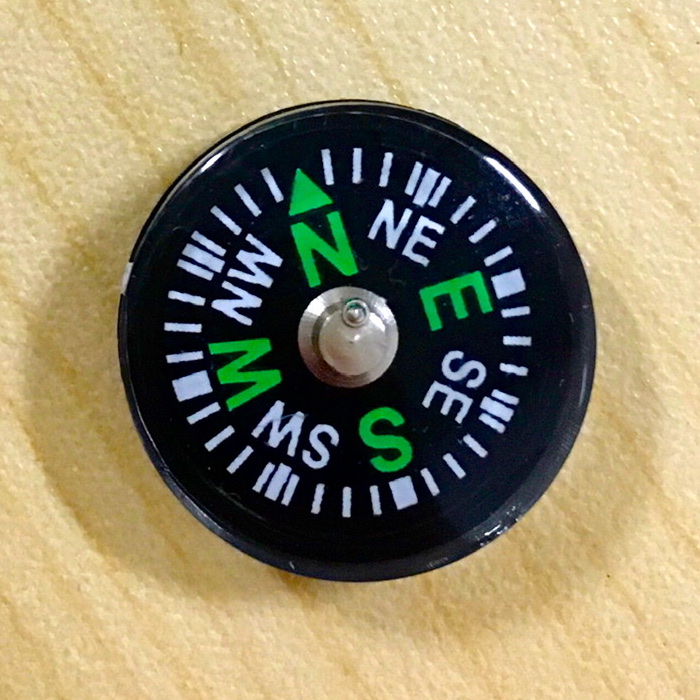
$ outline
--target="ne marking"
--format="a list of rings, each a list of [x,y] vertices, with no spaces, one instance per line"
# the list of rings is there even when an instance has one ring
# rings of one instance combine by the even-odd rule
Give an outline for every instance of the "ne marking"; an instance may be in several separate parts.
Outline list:
[[[199,351],[192,352],[181,352],[183,353],[170,354],[166,356],[166,362],[170,364],[193,361],[202,360],[204,356],[203,352]]]
[[[190,323],[184,323],[166,322],[164,325],[164,330],[167,332],[180,332],[193,333],[197,334],[202,332],[202,324]]]
[[[372,507],[372,511],[375,516],[381,515],[382,513],[381,503],[379,489],[377,485],[371,485],[369,491],[370,489],[370,495]]]
[[[389,484],[397,510],[401,510],[418,503],[418,498],[412,480],[410,476],[404,476],[389,482]]]
[[[257,218],[262,213],[260,208],[252,198],[243,185],[239,184],[234,187],[234,190],[248,210]]]
[[[235,473],[249,457],[253,454],[253,450],[250,446],[246,446],[236,458],[231,462],[227,468],[227,472],[231,474]]]
[[[235,433],[233,427],[228,426],[208,441],[205,445],[206,450],[210,452],[213,450],[225,440]]]
[[[220,404],[215,402],[211,404],[191,415],[187,418],[188,424],[194,424],[207,417],[221,410]]]
[[[214,206],[209,212],[216,218],[228,229],[235,235],[239,235],[243,229],[218,207]]]

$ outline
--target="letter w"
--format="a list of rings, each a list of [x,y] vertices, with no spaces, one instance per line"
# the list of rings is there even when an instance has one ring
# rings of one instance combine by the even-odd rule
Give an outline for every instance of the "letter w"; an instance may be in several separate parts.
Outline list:
[[[234,384],[252,384],[247,388],[242,390],[230,397],[227,401],[228,410],[232,410],[281,383],[282,379],[280,371],[274,369],[241,371],[246,367],[271,351],[271,344],[269,338],[258,338],[256,339],[215,343],[209,344],[209,350],[212,355],[241,355],[217,371],[217,377],[221,385]]]

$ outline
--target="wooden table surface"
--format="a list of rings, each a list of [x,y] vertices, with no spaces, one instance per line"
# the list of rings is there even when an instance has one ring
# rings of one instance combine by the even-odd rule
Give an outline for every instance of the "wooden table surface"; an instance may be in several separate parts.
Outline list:
[[[561,1],[324,0],[0,0],[0,237],[0,698],[574,698],[700,698],[700,501],[700,364],[698,360],[700,309],[700,3],[696,0]],[[549,492],[515,529],[472,557],[433,573],[390,583],[350,585],[307,580],[270,569],[233,550],[194,520],[167,490],[143,452],[127,411],[116,359],[115,321],[121,273],[139,228],[167,184],[202,150],[229,130],[274,109],[314,100],[347,97],[389,100],[436,112],[463,125],[510,156],[545,190],[568,224],[587,266],[599,321],[599,365],[591,407],[575,450]]]

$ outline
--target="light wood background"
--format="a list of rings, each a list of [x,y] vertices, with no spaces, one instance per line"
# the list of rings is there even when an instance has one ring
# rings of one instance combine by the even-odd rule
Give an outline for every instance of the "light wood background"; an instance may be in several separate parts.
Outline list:
[[[697,0],[490,0],[260,0],[0,0],[0,698],[372,698],[700,698],[700,449],[699,328],[700,318],[700,5]],[[274,109],[313,100],[346,97],[376,98],[428,109],[457,121],[513,158],[547,192],[569,225],[589,270],[599,323],[599,366],[592,406],[574,452],[548,494],[513,531],[466,560],[434,573],[392,583],[355,585],[315,582],[274,571],[234,551],[193,519],[166,489],[143,453],[127,412],[117,366],[115,328],[120,276],[137,232],[166,185],[204,148],[233,128]]]

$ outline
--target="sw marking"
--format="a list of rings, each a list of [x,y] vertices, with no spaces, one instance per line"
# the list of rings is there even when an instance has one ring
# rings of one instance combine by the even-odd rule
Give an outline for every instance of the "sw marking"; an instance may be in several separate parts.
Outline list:
[[[392,250],[396,249],[400,242],[404,240],[401,254],[410,260],[424,266],[428,265],[430,261],[427,256],[436,246],[440,236],[444,233],[445,227],[423,215],[417,214],[410,208],[405,208],[399,217],[394,202],[386,199],[369,229],[368,236],[369,240],[376,240],[380,235],[384,237],[387,247]]]

